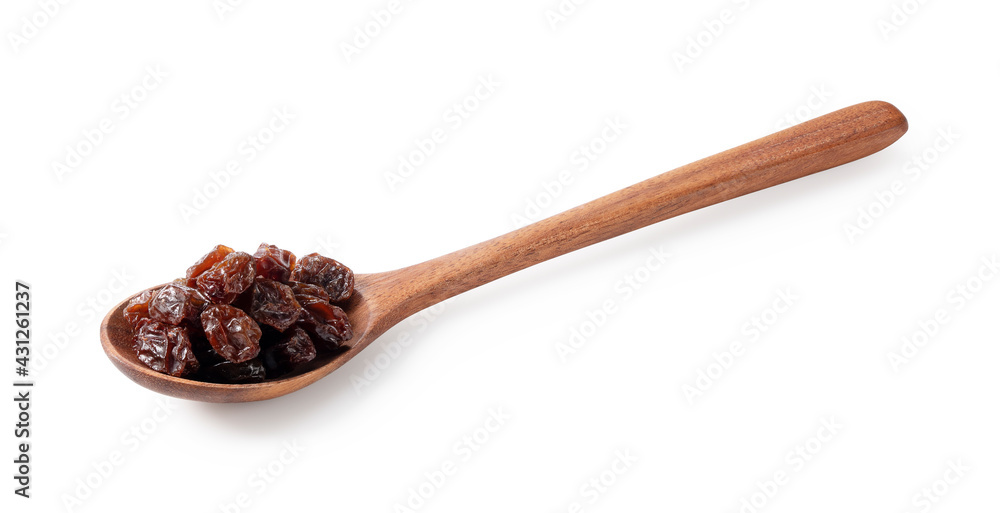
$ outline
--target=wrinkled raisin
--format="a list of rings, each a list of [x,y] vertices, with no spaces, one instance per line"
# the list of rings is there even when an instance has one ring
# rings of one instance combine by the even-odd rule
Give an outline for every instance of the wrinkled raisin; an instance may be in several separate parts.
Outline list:
[[[289,281],[291,273],[296,261],[296,256],[289,251],[281,249],[273,245],[262,243],[253,256],[255,264],[256,276],[268,279],[283,282]]]
[[[353,292],[354,276],[351,270],[336,260],[322,256],[317,253],[313,253],[300,259],[292,272],[291,280],[322,286],[328,293],[331,301],[342,301],[348,299]]]
[[[234,250],[224,245],[216,245],[210,252],[205,255],[187,270],[186,275],[187,286],[192,287],[196,287],[196,278],[213,266],[225,258],[229,254]]]
[[[194,354],[186,328],[174,326],[155,321],[149,321],[141,326],[135,339],[135,349],[139,360],[152,369],[156,371],[178,377],[193,373],[199,368],[199,363]]]
[[[277,281],[263,278],[258,278],[254,283],[253,287],[252,303],[250,313],[257,322],[271,326],[280,331],[284,331],[298,319],[301,308],[295,297],[291,288]]]
[[[317,347],[326,350],[336,350],[344,342],[348,341],[354,336],[346,314],[341,308],[324,302],[318,301],[303,304],[303,312],[300,319],[300,326],[313,336],[313,340]]]
[[[326,302],[330,302],[330,296],[323,287],[316,285],[300,282],[293,281],[288,283],[293,292],[297,296],[303,295],[306,296],[311,296],[319,298]]]
[[[214,303],[230,304],[253,283],[254,271],[253,259],[249,254],[242,252],[234,252],[228,254],[221,260],[199,275],[196,280],[196,287]]]
[[[259,343],[262,333],[260,328],[254,320],[241,310],[228,305],[214,304],[205,309],[201,316],[202,325],[211,346],[217,353],[232,362],[239,363],[255,358],[259,353],[260,348]]]
[[[298,365],[309,362],[315,358],[317,353],[314,345],[308,334],[300,328],[296,327],[284,333],[279,341],[262,350],[261,358],[269,376],[274,377],[290,372]]]
[[[219,383],[234,383],[241,384],[262,382],[266,377],[266,371],[264,365],[258,357],[244,362],[236,363],[227,361],[206,367],[199,376],[204,381]]]
[[[124,309],[123,314],[127,322],[132,328],[134,332],[138,331],[142,324],[150,321],[149,310],[149,303],[156,291],[150,290],[146,290],[130,300]]]
[[[208,302],[207,298],[198,290],[182,285],[168,284],[157,291],[152,297],[149,303],[149,316],[154,320],[173,325],[179,325],[184,321],[196,321]]]

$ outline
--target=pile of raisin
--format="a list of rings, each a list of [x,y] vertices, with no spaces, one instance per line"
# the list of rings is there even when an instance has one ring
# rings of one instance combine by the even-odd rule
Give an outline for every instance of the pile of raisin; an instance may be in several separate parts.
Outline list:
[[[354,273],[340,262],[314,253],[297,260],[291,252],[263,243],[252,256],[219,244],[188,269],[185,276],[159,289],[146,291],[131,300],[122,313],[134,332],[133,344],[138,359],[153,370],[174,376],[219,383],[251,383],[279,377],[316,358],[317,354],[339,352],[354,337],[347,316],[340,306],[352,296],[354,284]]]

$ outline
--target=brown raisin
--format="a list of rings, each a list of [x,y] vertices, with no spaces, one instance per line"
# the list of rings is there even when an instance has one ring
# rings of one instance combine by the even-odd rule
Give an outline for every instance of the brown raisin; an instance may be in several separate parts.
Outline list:
[[[196,280],[196,287],[214,303],[230,304],[253,283],[254,273],[253,259],[249,254],[242,252],[234,252],[228,254],[221,260],[199,275]]]
[[[256,357],[259,353],[260,348],[259,343],[262,332],[256,322],[245,313],[237,308],[227,305],[214,304],[206,308],[201,315],[202,326],[210,344],[217,353],[232,362],[240,363]]]
[[[354,276],[351,270],[336,260],[314,253],[300,259],[293,270],[291,280],[322,286],[328,293],[331,301],[342,301],[348,299],[353,292],[354,282]]]
[[[132,327],[133,332],[137,332],[143,323],[150,322],[149,309],[149,303],[156,291],[150,290],[146,290],[131,299],[124,309],[123,314],[127,322]]]
[[[253,256],[255,264],[256,275],[268,279],[283,282],[288,282],[293,268],[296,262],[296,258],[294,254],[289,251],[281,249],[273,245],[262,243]]]
[[[196,278],[217,263],[221,261],[234,250],[224,245],[217,245],[188,269],[185,276],[187,281],[187,286],[192,287],[196,287]]]
[[[198,290],[182,285],[168,284],[157,291],[152,297],[149,303],[149,316],[154,320],[173,325],[179,325],[184,321],[196,321],[208,302],[207,298]]]
[[[314,344],[319,348],[325,350],[337,350],[341,344],[350,340],[353,336],[353,332],[346,314],[341,308],[321,301],[303,303],[303,311],[301,315],[299,325],[313,337]]]
[[[328,300],[326,300],[321,297],[305,294],[296,294],[296,299],[303,308],[309,305],[318,303],[323,304],[330,304]]]
[[[194,354],[186,328],[174,326],[155,321],[149,321],[141,326],[134,340],[135,350],[139,360],[150,368],[156,371],[178,377],[193,373],[199,369],[199,363]]]
[[[264,278],[258,278],[253,285],[252,303],[250,312],[252,317],[261,324],[265,324],[273,327],[282,332],[295,323],[298,318],[301,307],[297,301],[291,288],[280,282]]]
[[[218,383],[232,383],[236,384],[257,383],[264,381],[266,377],[266,371],[264,365],[258,357],[244,362],[238,363],[225,361],[214,365],[208,366],[198,376],[203,381]]]
[[[316,297],[328,302],[330,301],[330,296],[323,287],[316,285],[300,282],[293,281],[288,283],[294,294],[297,296],[303,295]]]
[[[300,328],[296,327],[284,333],[280,340],[262,351],[261,358],[269,376],[274,377],[290,372],[298,365],[309,362],[316,357],[316,349],[308,334]]]

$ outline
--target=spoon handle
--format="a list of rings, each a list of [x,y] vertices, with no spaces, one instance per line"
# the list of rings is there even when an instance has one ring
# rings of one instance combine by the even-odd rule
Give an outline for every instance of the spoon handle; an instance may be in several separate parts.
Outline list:
[[[394,316],[399,320],[446,299],[538,263],[672,217],[847,163],[880,151],[899,139],[907,131],[907,120],[901,112],[889,103],[875,101],[857,104],[662,174],[501,236],[419,264],[383,274],[378,281],[389,287],[378,287],[393,296]]]

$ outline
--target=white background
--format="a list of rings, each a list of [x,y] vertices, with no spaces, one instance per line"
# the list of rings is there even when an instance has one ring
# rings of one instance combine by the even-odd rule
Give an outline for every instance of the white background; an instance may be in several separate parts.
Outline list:
[[[253,503],[238,511],[399,511],[415,489],[434,494],[414,511],[653,511],[736,512],[754,500],[758,511],[995,511],[1000,460],[997,412],[1000,284],[977,278],[983,261],[1000,253],[996,230],[998,171],[994,153],[1000,72],[996,2],[913,0],[651,2],[590,0],[552,27],[550,2],[409,1],[348,59],[343,49],[387,2],[246,2],[221,15],[210,0],[153,4],[121,1],[71,2],[49,17],[34,0],[15,0],[1,7],[0,254],[7,312],[2,382],[13,380],[13,287],[18,277],[31,283],[33,316],[32,499],[14,497],[12,479],[4,478],[4,511],[233,511],[240,493]],[[98,343],[99,316],[131,292],[174,278],[217,242],[251,252],[263,240],[303,254],[319,250],[363,272],[390,271],[509,231],[533,201],[543,217],[773,131],[788,116],[804,119],[873,98],[893,102],[909,117],[909,134],[872,158],[678,218],[534,267],[464,295],[383,335],[386,343],[409,337],[407,347],[375,344],[335,374],[298,393],[259,404],[219,405],[167,400],[130,382],[109,363]],[[420,166],[392,188],[385,178],[438,127],[447,134]],[[896,369],[888,359],[939,309],[949,318]],[[240,146],[267,126],[277,108],[294,117],[252,160]],[[105,118],[113,130],[69,172],[54,171],[68,156]],[[493,409],[508,417],[470,457],[455,446],[484,426]],[[3,416],[5,477],[14,472],[14,404],[7,400]],[[687,47],[726,10],[728,23],[701,48]],[[605,150],[582,170],[573,153],[588,143]],[[608,300],[616,309],[596,330],[586,315]],[[744,349],[723,372],[711,363],[737,341]],[[591,334],[566,360],[559,356],[575,328]],[[438,488],[423,483],[449,461],[457,470]],[[703,395],[688,396],[701,370],[717,376]],[[613,142],[593,142],[616,117],[625,127]],[[768,312],[780,290],[796,296],[785,313]],[[211,184],[231,159],[241,166],[222,188]],[[213,195],[196,215],[182,215],[198,191]],[[554,194],[543,187],[565,169],[574,179]],[[465,101],[477,107],[456,127],[452,105]],[[894,6],[906,3],[912,14],[888,30]],[[859,223],[859,208],[876,215],[851,237],[844,225]],[[627,274],[646,280],[628,296],[618,284]],[[772,322],[757,336],[745,324],[762,315]],[[478,82],[491,79],[500,85],[473,101]],[[664,266],[647,259],[658,247],[672,255]],[[304,449],[279,464],[286,442]],[[142,85],[148,69],[161,70],[163,79]],[[614,464],[618,451],[634,458],[627,468]],[[675,54],[699,54],[679,70]],[[812,440],[830,418],[838,429]],[[122,93],[143,98],[126,110]],[[976,288],[960,303],[956,286]],[[262,481],[259,467],[279,474]],[[922,171],[914,157],[933,161]]]

